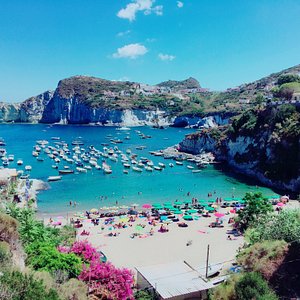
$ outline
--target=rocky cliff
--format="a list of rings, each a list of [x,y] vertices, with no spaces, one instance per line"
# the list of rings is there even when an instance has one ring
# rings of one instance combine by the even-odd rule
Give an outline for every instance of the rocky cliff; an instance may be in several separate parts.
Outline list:
[[[231,125],[219,128],[214,128],[197,133],[189,135],[179,144],[182,151],[196,154],[208,151],[212,151],[218,160],[226,162],[230,166],[236,171],[255,178],[267,185],[273,187],[291,191],[297,194],[300,192],[300,108],[296,106],[284,104],[277,107],[268,107],[264,109],[251,109],[234,118]]]

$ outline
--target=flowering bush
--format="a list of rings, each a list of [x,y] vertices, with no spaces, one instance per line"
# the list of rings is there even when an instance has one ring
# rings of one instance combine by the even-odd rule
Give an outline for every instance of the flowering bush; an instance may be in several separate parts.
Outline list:
[[[132,288],[134,281],[133,273],[127,269],[119,269],[110,263],[104,263],[100,261],[100,255],[94,247],[86,241],[78,241],[80,242],[75,242],[71,248],[62,246],[58,246],[58,250],[63,253],[73,253],[81,257],[88,265],[83,265],[83,269],[78,278],[82,281],[87,283],[91,289],[93,294],[107,300],[116,299],[121,300],[134,299]]]
[[[133,274],[130,270],[126,269],[119,269],[110,263],[92,262],[89,267],[84,266],[83,270],[79,276],[79,279],[89,284],[95,294],[105,295],[106,299],[118,299],[120,300],[133,299],[133,293],[132,288],[134,281]]]

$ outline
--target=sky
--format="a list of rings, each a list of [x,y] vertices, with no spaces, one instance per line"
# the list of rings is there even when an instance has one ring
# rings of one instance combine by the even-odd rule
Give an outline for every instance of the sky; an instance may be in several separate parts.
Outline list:
[[[0,101],[11,102],[19,102],[47,90],[54,90],[59,80],[76,75],[88,75],[113,80],[126,80],[152,84],[171,79],[182,80],[191,76],[199,80],[201,86],[213,90],[221,90],[255,80],[270,74],[300,63],[300,0],[181,0],[27,0],[0,0]]]

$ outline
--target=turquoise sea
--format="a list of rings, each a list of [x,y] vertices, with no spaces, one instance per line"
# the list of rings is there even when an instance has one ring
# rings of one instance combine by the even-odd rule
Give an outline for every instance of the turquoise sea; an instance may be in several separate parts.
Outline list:
[[[113,174],[105,175],[102,170],[94,169],[85,173],[64,175],[62,181],[50,182],[49,189],[38,193],[38,212],[43,213],[58,213],[83,210],[103,206],[124,205],[149,203],[191,199],[193,197],[200,199],[208,199],[208,193],[213,193],[213,198],[220,197],[243,197],[246,192],[260,190],[266,195],[273,195],[273,191],[256,183],[221,171],[220,167],[210,166],[199,173],[193,173],[186,167],[187,163],[182,166],[167,167],[172,160],[165,160],[161,157],[156,157],[149,154],[150,150],[159,150],[178,143],[183,139],[184,135],[194,131],[189,129],[169,128],[162,130],[145,127],[139,127],[133,128],[129,131],[121,131],[114,127],[110,127],[59,125],[50,126],[41,124],[37,125],[3,124],[0,128],[0,137],[5,138],[7,154],[14,154],[15,160],[8,166],[23,170],[25,165],[32,165],[31,177],[46,181],[49,175],[58,175],[58,170],[52,169],[53,161],[44,154],[40,155],[46,160],[39,162],[31,154],[36,141],[44,139],[49,141],[50,145],[54,145],[50,137],[59,137],[68,143],[80,136],[85,143],[82,147],[86,148],[91,145],[95,146],[98,150],[102,150],[101,143],[109,143],[110,139],[106,135],[111,135],[115,138],[123,140],[122,144],[116,145],[124,152],[129,148],[140,157],[147,157],[155,163],[164,162],[167,166],[162,172],[157,171],[137,173],[129,169],[129,174],[123,174],[123,168],[122,163],[109,161]],[[136,130],[153,137],[149,139],[141,139]],[[69,207],[69,200],[78,202],[76,207]],[[24,162],[23,166],[17,166],[17,159],[22,159]],[[135,146],[146,146],[145,150],[136,150]],[[60,165],[60,169],[69,164],[62,161]],[[123,139],[130,132],[130,140]]]

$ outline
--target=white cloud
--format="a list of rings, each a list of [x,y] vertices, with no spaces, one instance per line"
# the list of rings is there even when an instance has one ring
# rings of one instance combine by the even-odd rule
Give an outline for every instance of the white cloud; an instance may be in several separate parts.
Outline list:
[[[152,13],[154,13],[159,16],[163,15],[163,6],[161,5],[153,6],[155,0],[132,0],[132,2],[126,5],[126,7],[121,9],[117,14],[119,18],[127,19],[130,21],[134,21],[136,17],[136,14],[140,11],[144,13],[144,15],[148,15]]]
[[[134,59],[138,57],[138,56],[142,56],[146,54],[148,51],[148,49],[144,46],[138,43],[134,43],[136,44],[129,44],[117,49],[117,52],[113,54],[113,57],[116,58],[127,58]]]
[[[131,33],[131,32],[132,31],[128,30],[126,31],[125,31],[117,33],[117,37],[122,37],[127,35]]]
[[[158,56],[159,59],[163,61],[172,61],[177,57],[173,55],[159,53]]]
[[[178,8],[182,8],[184,5],[184,3],[180,1],[177,1],[177,6]]]

